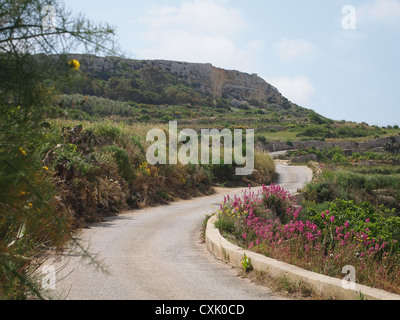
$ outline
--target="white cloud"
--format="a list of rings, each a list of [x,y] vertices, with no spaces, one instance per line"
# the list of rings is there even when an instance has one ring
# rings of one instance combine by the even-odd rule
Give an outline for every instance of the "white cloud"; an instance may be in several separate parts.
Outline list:
[[[147,23],[151,29],[164,29],[162,28],[184,30],[196,34],[212,33],[218,35],[229,35],[233,34],[241,29],[245,23],[237,10],[224,6],[217,1],[205,0],[196,0],[192,1],[183,1],[179,7],[156,7],[149,12],[147,16],[141,19],[141,21]]]
[[[225,1],[217,0],[195,0],[191,1],[182,1],[180,5],[174,6],[155,7],[138,21],[145,26],[146,32],[142,35],[150,43],[150,47],[137,52],[145,59],[167,59],[191,62],[211,63],[218,67],[230,69],[236,69],[247,72],[252,72],[253,56],[261,50],[262,42],[257,40],[251,40],[245,45],[238,45],[236,39],[242,30],[246,27],[246,23],[237,10],[228,6]]]
[[[277,51],[280,58],[284,61],[291,61],[301,59],[309,59],[315,57],[318,51],[317,47],[312,43],[302,39],[293,39],[283,38],[276,46]]]
[[[357,16],[360,22],[369,23],[375,23],[389,25],[394,25],[400,26],[400,1],[396,0],[376,0],[372,2],[365,4],[361,6],[357,9]]]
[[[263,78],[268,82],[279,90],[282,94],[284,96],[294,103],[304,106],[310,104],[312,98],[316,91],[310,80],[305,76],[297,75],[299,76],[287,77],[286,76],[271,78]]]

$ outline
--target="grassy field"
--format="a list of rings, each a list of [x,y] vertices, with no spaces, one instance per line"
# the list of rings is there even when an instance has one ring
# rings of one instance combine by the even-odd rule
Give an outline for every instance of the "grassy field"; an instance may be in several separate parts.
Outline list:
[[[396,126],[381,128],[364,124],[326,119],[309,110],[298,107],[293,107],[287,110],[281,109],[265,104],[257,107],[244,105],[241,109],[232,107],[229,100],[219,99],[220,102],[213,100],[208,104],[193,104],[187,103],[174,105],[164,104],[147,104],[121,100],[113,100],[103,97],[85,96],[81,94],[70,94],[60,96],[59,102],[65,113],[64,119],[68,120],[93,121],[101,121],[102,118],[106,117],[116,122],[120,122],[132,125],[137,123],[158,125],[166,124],[170,121],[176,121],[182,126],[194,129],[209,128],[226,129],[255,129],[257,140],[262,142],[275,141],[317,140],[336,141],[359,141],[396,135],[400,133],[400,129]]]

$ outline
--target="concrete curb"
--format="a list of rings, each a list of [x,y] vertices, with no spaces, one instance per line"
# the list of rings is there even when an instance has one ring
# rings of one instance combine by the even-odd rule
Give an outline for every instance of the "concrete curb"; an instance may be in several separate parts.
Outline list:
[[[215,215],[208,220],[205,238],[207,247],[217,258],[241,268],[241,261],[245,253],[251,259],[254,270],[267,272],[269,276],[274,279],[278,279],[285,276],[291,281],[296,282],[301,280],[303,284],[312,289],[315,294],[323,298],[333,298],[337,300],[357,300],[361,292],[366,300],[400,300],[400,295],[393,294],[385,291],[361,285],[356,284],[356,290],[346,289],[342,288],[342,280],[330,277],[302,269],[298,267],[266,257],[266,256],[242,249],[234,245],[221,236],[219,230],[215,228],[215,223],[217,218]]]

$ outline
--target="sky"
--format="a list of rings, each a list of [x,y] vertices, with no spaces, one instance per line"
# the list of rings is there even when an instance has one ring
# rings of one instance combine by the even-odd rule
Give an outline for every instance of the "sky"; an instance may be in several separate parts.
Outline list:
[[[335,120],[346,120],[383,126],[400,124],[400,0],[282,0],[278,1],[262,0],[151,0],[144,1],[127,0],[64,0],[65,5],[75,13],[82,13],[89,19],[100,22],[107,22],[115,28],[121,48],[128,57],[134,59],[160,59],[202,63],[210,63],[219,68],[257,74],[275,87],[292,102]]]

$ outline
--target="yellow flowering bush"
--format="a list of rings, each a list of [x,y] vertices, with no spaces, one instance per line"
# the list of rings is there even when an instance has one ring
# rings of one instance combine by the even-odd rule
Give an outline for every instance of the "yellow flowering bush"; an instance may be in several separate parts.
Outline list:
[[[149,164],[146,162],[141,162],[143,163],[139,166],[139,170],[142,174],[146,175],[150,175],[151,173],[151,169],[150,171]]]
[[[74,70],[78,71],[80,69],[80,65],[81,66],[79,61],[74,59],[71,59],[68,64],[69,64],[70,67]]]

